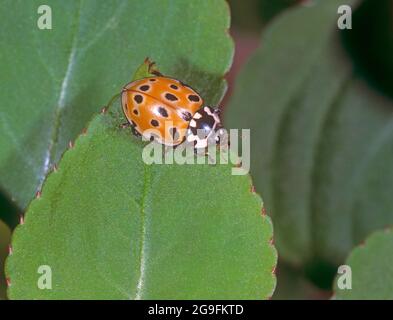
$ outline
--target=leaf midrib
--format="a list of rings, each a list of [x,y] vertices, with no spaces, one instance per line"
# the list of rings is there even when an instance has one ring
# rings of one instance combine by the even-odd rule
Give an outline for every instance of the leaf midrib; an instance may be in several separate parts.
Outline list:
[[[140,208],[141,220],[141,237],[139,255],[140,259],[139,266],[139,276],[135,296],[135,300],[141,300],[143,292],[144,287],[145,273],[146,251],[146,235],[147,231],[146,224],[146,198],[148,195],[151,183],[151,170],[149,169],[147,164],[143,164],[144,171],[143,176],[144,181],[143,182],[143,190]]]

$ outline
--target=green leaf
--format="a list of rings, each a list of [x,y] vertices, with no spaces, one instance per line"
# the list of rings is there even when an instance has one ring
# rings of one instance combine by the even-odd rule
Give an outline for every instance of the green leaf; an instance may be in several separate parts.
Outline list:
[[[233,53],[233,44],[227,32],[229,25],[229,14],[226,1],[170,0],[117,0],[102,3],[94,0],[57,1],[49,0],[45,2],[52,9],[52,30],[40,30],[37,26],[37,20],[41,15],[36,12],[42,1],[35,0],[27,1],[2,0],[0,40],[0,80],[2,87],[0,94],[0,185],[20,207],[24,208],[39,188],[52,165],[59,160],[69,141],[74,139],[94,113],[99,111],[109,98],[121,90],[122,86],[130,80],[130,72],[135,69],[146,56],[159,62],[162,72],[179,78],[199,90],[209,104],[218,103],[226,89],[223,76],[230,66]]]
[[[262,192],[268,212],[272,214],[275,230],[276,245],[283,259],[299,266],[321,264],[336,265],[343,261],[348,251],[371,231],[393,222],[393,203],[390,191],[393,187],[393,148],[393,102],[388,96],[384,94],[380,84],[372,80],[361,70],[369,67],[365,61],[360,61],[352,55],[363,53],[346,38],[360,40],[355,44],[362,49],[373,35],[380,41],[379,47],[391,48],[391,37],[379,37],[377,31],[386,29],[372,27],[376,34],[364,31],[382,17],[374,12],[391,12],[392,1],[366,1],[368,11],[362,7],[359,15],[354,14],[352,30],[341,31],[337,28],[338,6],[342,4],[350,4],[355,10],[357,1],[319,1],[313,6],[294,9],[279,17],[265,33],[262,39],[262,46],[244,69],[238,80],[235,92],[226,114],[226,126],[251,128],[251,169],[257,189]],[[379,73],[381,81],[389,79],[389,72]],[[370,64],[377,59],[371,54],[368,60]]]
[[[351,274],[340,275],[336,278],[335,285],[336,299],[340,299],[359,300],[364,299],[393,300],[393,283],[392,279],[393,271],[393,264],[392,266],[393,256],[392,250],[393,244],[393,233],[391,229],[386,229],[388,230],[376,232],[369,237],[364,244],[354,249],[349,256],[345,264],[351,268]],[[351,276],[351,289],[341,289],[337,286],[339,277]],[[344,284],[349,284],[343,280]]]
[[[275,285],[274,269],[278,255],[271,243],[272,227],[270,219],[261,213],[262,205],[260,197],[252,191],[250,177],[231,175],[232,165],[211,165],[145,164],[141,157],[144,144],[132,135],[130,129],[122,129],[120,125],[124,120],[117,108],[94,118],[87,131],[76,140],[75,146],[64,154],[57,170],[49,175],[43,187],[41,197],[33,200],[27,211],[24,224],[17,227],[13,237],[13,254],[8,258],[6,269],[12,284],[8,292],[11,299],[242,299],[262,299],[272,296]],[[38,269],[40,265],[49,265],[52,271],[52,290],[37,289]]]
[[[11,234],[10,230],[6,224],[2,221],[0,219],[0,300],[6,299],[6,279],[4,273],[4,263],[6,258],[8,254],[8,247],[11,240]]]

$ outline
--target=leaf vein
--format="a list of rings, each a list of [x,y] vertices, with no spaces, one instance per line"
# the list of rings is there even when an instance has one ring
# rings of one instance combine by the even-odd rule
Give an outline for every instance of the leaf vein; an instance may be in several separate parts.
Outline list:
[[[142,197],[141,204],[140,209],[141,207],[141,233],[140,256],[140,267],[139,269],[140,273],[137,285],[136,291],[135,300],[140,300],[142,296],[145,282],[146,246],[146,232],[147,234],[146,225],[146,198],[148,194],[148,191],[151,180],[151,173],[147,166],[148,165],[144,165],[144,184]]]

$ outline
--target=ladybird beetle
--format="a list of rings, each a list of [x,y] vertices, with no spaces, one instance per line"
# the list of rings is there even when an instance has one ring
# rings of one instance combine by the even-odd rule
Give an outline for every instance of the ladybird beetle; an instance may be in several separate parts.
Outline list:
[[[147,139],[154,139],[160,143],[169,146],[177,146],[185,140],[194,144],[194,149],[205,148],[212,142],[219,143],[219,137],[217,133],[222,127],[219,115],[219,110],[205,105],[202,98],[194,89],[178,80],[160,75],[145,78],[128,83],[123,89],[121,95],[121,101],[124,113],[132,128],[135,135],[142,136]]]

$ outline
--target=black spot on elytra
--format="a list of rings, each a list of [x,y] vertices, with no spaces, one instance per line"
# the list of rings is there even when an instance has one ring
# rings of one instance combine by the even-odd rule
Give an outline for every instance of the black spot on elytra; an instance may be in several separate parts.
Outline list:
[[[192,94],[188,96],[189,101],[195,102],[199,102],[200,100],[200,98],[196,95],[192,95]]]
[[[177,101],[178,99],[176,96],[170,93],[166,93],[165,96],[166,99],[170,101]]]
[[[161,116],[166,117],[168,117],[168,113],[166,109],[162,107],[159,107],[158,109],[158,113],[159,112]]]
[[[139,113],[137,109],[133,109],[133,113],[136,115],[140,114]]]
[[[157,80],[154,78],[151,79],[149,79],[149,81],[154,82]]]
[[[177,85],[171,84],[170,87],[171,88],[175,90],[178,90],[179,88]]]
[[[150,121],[151,125],[155,127],[158,127],[159,126],[159,122],[156,120],[154,119]]]
[[[183,113],[182,111],[182,118],[186,121],[190,121],[192,117],[191,113],[187,112],[188,111],[184,111]]]
[[[142,85],[139,89],[142,91],[146,92],[147,91],[151,88],[150,87],[149,85]]]
[[[175,139],[175,141],[179,139],[179,135],[178,131],[176,127],[173,127],[169,129],[169,132],[173,139],[174,141]]]
[[[134,96],[134,101],[139,104],[142,103],[143,99],[143,96],[138,94]]]

